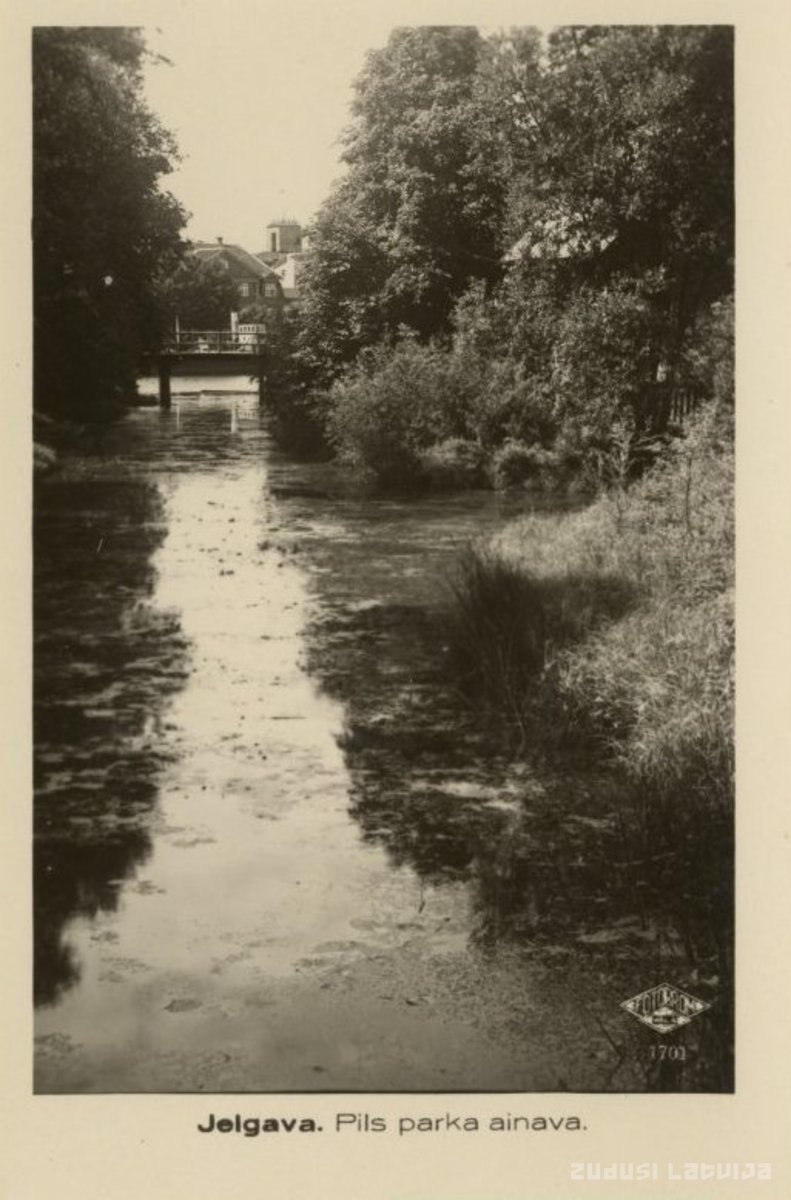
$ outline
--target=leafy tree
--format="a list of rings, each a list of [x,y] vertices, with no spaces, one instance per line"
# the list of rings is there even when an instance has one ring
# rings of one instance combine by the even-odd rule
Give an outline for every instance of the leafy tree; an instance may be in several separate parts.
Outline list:
[[[236,310],[238,302],[236,286],[226,270],[211,262],[203,263],[193,256],[187,256],[174,273],[160,287],[160,302],[171,329],[176,316],[182,327],[197,329],[221,329],[227,326],[230,312]]]
[[[733,249],[733,31],[724,27],[604,27],[557,30],[549,36],[545,62],[539,64],[534,43],[514,38],[500,43],[498,109],[503,115],[508,168],[512,173],[509,218],[512,234],[523,234],[523,253],[529,257],[564,259],[578,280],[602,285],[614,274],[630,273],[637,282],[647,272],[661,272],[663,286],[653,290],[665,320],[649,368],[662,358],[674,372],[681,359],[685,339],[701,307],[730,290]]]
[[[497,279],[501,268],[498,244],[503,196],[480,140],[475,138],[475,78],[483,40],[476,29],[465,27],[425,27],[394,30],[385,48],[371,53],[355,87],[352,124],[346,136],[344,158],[349,170],[320,212],[311,236],[312,251],[304,273],[306,337],[333,368],[354,358],[361,347],[382,339],[395,339],[403,326],[426,338],[448,329],[454,303],[473,279]]]
[[[546,36],[531,28],[512,30],[486,39],[467,28],[397,30],[359,77],[345,154],[349,170],[319,214],[306,271],[301,353],[323,386],[347,372],[329,394],[329,430],[337,446],[365,435],[368,459],[377,454],[376,423],[391,422],[391,442],[401,445],[398,392],[407,366],[413,395],[437,392],[439,343],[456,360],[446,371],[475,383],[457,392],[468,406],[461,429],[447,427],[445,437],[474,437],[489,455],[505,440],[522,445],[521,454],[559,451],[566,461],[602,458],[631,437],[631,450],[640,455],[667,429],[673,389],[713,379],[714,346],[727,343],[705,314],[733,288],[733,32],[721,27],[594,27],[563,27]],[[400,350],[405,332],[434,345],[430,357]],[[370,372],[363,351],[373,345],[383,352]]]
[[[554,415],[570,448],[592,454],[607,450],[611,436],[626,427],[636,440],[653,429],[652,387],[653,348],[661,333],[654,293],[659,284],[650,272],[640,280],[616,277],[600,287],[580,286],[558,317],[551,356],[550,385]]]
[[[431,344],[420,344],[414,336],[406,336],[393,348],[382,346],[370,349],[360,355],[354,367],[333,384],[331,392],[332,407],[329,423],[329,436],[341,459],[355,468],[387,484],[410,483],[419,473],[421,452],[448,439],[466,437],[468,430],[468,414],[473,398],[469,379],[461,370],[461,360]]]
[[[689,353],[702,312],[732,287],[733,227],[733,71],[731,30],[717,27],[602,27],[557,28],[544,41],[534,29],[514,30],[490,39],[478,76],[479,135],[498,150],[497,169],[508,197],[506,225],[512,263],[504,281],[482,306],[459,310],[463,329],[490,340],[489,354],[512,356],[523,365],[535,391],[570,441],[601,445],[609,430],[627,421],[637,437],[662,430],[668,419],[670,389],[690,379]]]
[[[343,364],[352,361],[363,347],[373,344],[386,335],[386,319],[382,296],[390,268],[388,257],[362,198],[348,178],[340,183],[322,207],[311,233],[311,249],[304,262],[301,275],[302,348],[305,359],[312,364],[318,381],[328,382]]]
[[[326,395],[316,388],[316,373],[313,363],[308,361],[300,348],[301,321],[298,313],[282,309],[258,311],[250,309],[251,319],[262,317],[267,329],[262,346],[261,362],[264,386],[263,398],[270,420],[269,427],[279,445],[292,455],[309,459],[330,457],[325,435]]]
[[[140,352],[158,342],[161,324],[154,280],[175,267],[181,250],[179,234],[186,216],[177,202],[158,185],[169,169],[175,146],[142,99],[142,65],[146,51],[140,31],[124,28],[44,27],[33,30],[33,258],[34,280],[34,398],[37,409],[58,416],[105,418],[119,411],[125,398],[133,392]]]

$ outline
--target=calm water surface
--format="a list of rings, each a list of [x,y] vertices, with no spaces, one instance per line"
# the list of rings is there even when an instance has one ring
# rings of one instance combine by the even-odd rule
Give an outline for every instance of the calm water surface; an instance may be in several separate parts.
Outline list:
[[[228,393],[177,399],[170,414],[144,408],[78,446],[38,488],[36,531],[36,1089],[41,1092],[215,1091],[632,1090],[660,1086],[646,1052],[655,1036],[620,1011],[620,1001],[667,975],[673,937],[660,937],[610,867],[616,844],[612,792],[587,778],[554,776],[517,762],[460,699],[447,672],[448,580],[461,547],[499,528],[524,503],[476,493],[399,501],[354,497],[331,466],[290,463],[273,449],[253,396]],[[695,1077],[677,1086],[712,1087],[712,1079]]]

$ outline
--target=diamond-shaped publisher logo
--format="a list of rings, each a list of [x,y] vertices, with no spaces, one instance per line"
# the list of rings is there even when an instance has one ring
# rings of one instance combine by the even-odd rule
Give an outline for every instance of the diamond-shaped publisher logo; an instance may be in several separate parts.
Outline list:
[[[711,1005],[667,983],[662,983],[623,1002],[620,1006],[658,1034],[670,1033],[687,1024]]]

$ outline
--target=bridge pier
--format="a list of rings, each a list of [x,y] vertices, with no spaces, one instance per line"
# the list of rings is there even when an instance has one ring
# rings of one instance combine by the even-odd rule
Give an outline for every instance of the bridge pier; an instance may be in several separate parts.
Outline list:
[[[158,364],[159,390],[159,399],[160,407],[164,409],[170,409],[171,405],[171,366],[169,358],[163,354],[159,359]]]

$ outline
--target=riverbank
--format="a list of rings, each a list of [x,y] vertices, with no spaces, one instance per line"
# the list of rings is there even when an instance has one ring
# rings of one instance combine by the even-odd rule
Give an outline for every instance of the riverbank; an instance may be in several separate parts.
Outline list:
[[[476,538],[491,540],[524,509],[524,498],[481,491],[397,498],[356,494],[334,464],[295,462],[276,449],[257,399],[205,395],[160,412],[143,408],[62,448],[59,470],[41,480],[36,499],[36,795],[35,801],[36,1089],[39,1093],[181,1091],[566,1091],[728,1091],[732,1083],[728,1012],[707,939],[695,941],[696,976],[662,908],[666,892],[680,900],[690,885],[661,887],[666,861],[635,865],[622,837],[620,791],[608,772],[515,758],[505,740],[460,697],[450,662],[447,597],[443,588],[463,547]],[[657,1064],[643,1053],[652,1035],[620,1005],[665,977],[714,1007],[687,1035],[688,1063]]]
[[[466,687],[508,718],[521,748],[612,765],[625,782],[628,799],[619,819],[627,858],[642,867],[644,895],[652,888],[676,922],[689,931],[691,908],[704,917],[720,976],[730,955],[732,892],[731,866],[734,775],[733,720],[733,448],[711,413],[703,415],[666,459],[629,490],[614,489],[581,512],[521,518],[464,560],[456,586],[455,658]],[[647,866],[661,863],[659,874]]]

